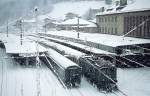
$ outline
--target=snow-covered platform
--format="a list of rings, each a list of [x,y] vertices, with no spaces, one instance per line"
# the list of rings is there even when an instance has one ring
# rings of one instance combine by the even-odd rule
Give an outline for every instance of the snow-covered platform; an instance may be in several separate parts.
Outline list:
[[[48,47],[49,48],[57,49],[58,50],[63,51],[61,52],[65,55],[69,55],[73,56],[80,57],[86,54],[84,53],[71,48],[57,43],[51,42],[47,40],[43,39],[45,38],[40,38],[42,39],[39,39],[39,44],[41,44]],[[32,40],[37,40],[37,37],[28,37]]]
[[[19,36],[16,34],[10,34],[9,33],[8,38],[6,34],[2,34],[1,32],[0,37],[0,42],[1,40],[4,44],[6,49],[6,53],[9,54],[19,54],[19,56],[28,57],[32,57],[36,55],[37,51],[40,53],[48,51],[46,50],[47,49],[41,46],[36,44],[37,43],[27,39],[26,36],[23,36],[22,40],[22,44],[21,45],[21,40],[20,36]]]
[[[46,35],[45,34],[45,33],[42,34],[42,33],[39,35],[43,35],[46,36],[59,39],[66,40],[73,42],[75,42],[85,45],[91,46],[98,49],[104,50],[109,52],[114,53],[120,54],[120,52],[124,54],[128,53],[127,47],[131,46],[130,47],[130,50],[131,52],[133,48],[134,50],[136,46],[136,49],[141,50],[140,46],[141,47],[143,47],[148,48],[146,47],[150,45],[150,39],[135,38],[131,37],[127,37],[112,35],[96,33],[86,33],[80,32],[79,34],[79,38],[77,38],[78,34],[78,32],[72,31],[49,31],[48,33],[47,31]]]
[[[148,39],[135,38],[131,37],[127,37],[112,35],[107,34],[93,33],[84,33],[80,32],[79,35],[80,38],[79,39],[87,41],[89,41],[101,44],[110,46],[115,47],[119,46],[128,45],[139,44],[150,43],[150,40]],[[77,32],[73,31],[50,31],[46,33],[48,34],[62,36],[72,38],[76,38],[77,40]]]

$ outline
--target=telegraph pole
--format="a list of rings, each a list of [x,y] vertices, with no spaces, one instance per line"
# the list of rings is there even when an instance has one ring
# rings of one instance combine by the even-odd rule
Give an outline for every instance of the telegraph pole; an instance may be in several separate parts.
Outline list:
[[[77,18],[78,22],[77,26],[78,24],[78,30],[77,28],[78,33],[77,34],[77,38],[80,38],[79,33],[79,19],[80,17],[79,16],[77,17],[78,19]]]
[[[35,14],[36,26],[35,24],[36,32],[37,34],[38,32],[38,21],[37,17],[38,13],[38,9],[37,6],[34,10]]]
[[[7,38],[8,36],[8,19],[7,21],[7,25],[6,29],[7,33]]]
[[[41,93],[40,84],[41,86],[40,81],[40,69],[39,71],[41,64],[39,57],[39,49],[38,38],[36,42],[37,43],[36,48],[37,51],[36,56],[37,54],[36,59],[36,68],[37,66],[36,75],[36,79],[37,87],[36,85],[37,89],[36,87],[37,91],[36,96],[41,96]],[[34,10],[35,12],[36,26],[36,32],[38,36],[38,25],[37,27],[38,23],[38,17],[37,19],[38,13],[38,9],[37,6]]]
[[[22,24],[22,20],[23,19],[19,20],[20,32],[20,43],[22,46],[23,42],[23,33]]]
[[[45,34],[47,33],[47,28],[46,30],[47,26],[47,23],[45,19],[45,26],[44,24]]]

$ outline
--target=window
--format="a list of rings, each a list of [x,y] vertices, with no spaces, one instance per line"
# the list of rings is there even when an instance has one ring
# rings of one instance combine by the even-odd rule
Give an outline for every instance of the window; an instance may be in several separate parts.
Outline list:
[[[113,27],[111,30],[111,34],[113,34]]]
[[[108,28],[108,34],[110,34],[110,28]]]
[[[101,22],[104,22],[103,18],[101,18]]]
[[[115,29],[115,34],[119,33],[118,32],[118,29],[116,27]]]
[[[101,27],[99,27],[99,31],[101,34]]]
[[[115,18],[115,22],[117,22],[117,15]]]
[[[113,18],[112,16],[111,21],[114,22],[114,17]]]
[[[105,17],[105,22],[107,22],[107,17]]]
[[[107,27],[105,27],[105,33],[107,33]]]
[[[108,22],[110,22],[110,17],[108,17]]]
[[[101,18],[99,18],[99,22],[101,22]]]
[[[102,33],[104,33],[104,27],[102,27]]]

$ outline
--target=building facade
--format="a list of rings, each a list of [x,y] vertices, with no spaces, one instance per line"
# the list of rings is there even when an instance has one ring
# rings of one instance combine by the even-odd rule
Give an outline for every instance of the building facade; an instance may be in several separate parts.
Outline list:
[[[96,17],[96,21],[98,25],[98,32],[100,33],[116,35],[124,35],[133,37],[146,38],[150,38],[150,10],[144,10],[140,11],[137,11],[117,13],[113,13],[97,15]]]

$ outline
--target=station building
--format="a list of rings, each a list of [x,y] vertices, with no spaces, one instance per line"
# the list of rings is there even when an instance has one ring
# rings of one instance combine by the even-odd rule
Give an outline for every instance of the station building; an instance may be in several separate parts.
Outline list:
[[[150,9],[143,9],[139,10],[135,10],[122,12],[123,11],[110,12],[104,13],[106,12],[97,15],[96,18],[96,22],[98,25],[98,32],[101,33],[105,34],[120,35],[124,35],[132,37],[146,38],[150,38]]]

